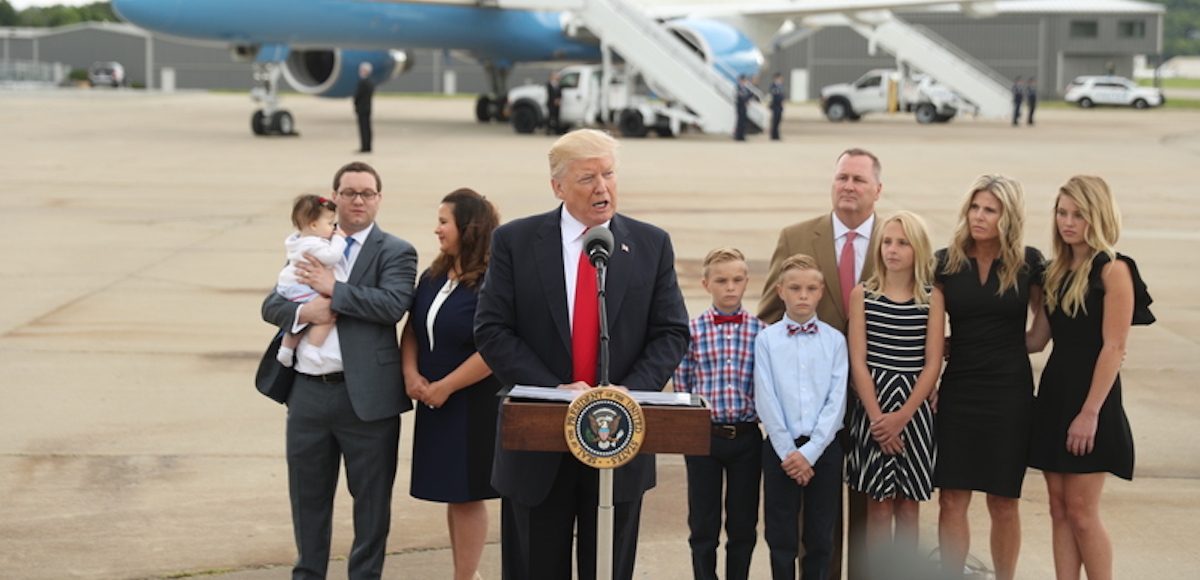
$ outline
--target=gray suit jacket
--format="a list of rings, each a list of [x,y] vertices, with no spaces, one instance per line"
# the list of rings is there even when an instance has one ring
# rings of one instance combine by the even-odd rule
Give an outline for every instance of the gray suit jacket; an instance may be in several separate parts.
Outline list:
[[[412,403],[406,394],[403,381],[396,326],[412,304],[416,279],[417,257],[415,249],[407,242],[384,232],[376,223],[362,247],[347,281],[335,283],[331,308],[337,315],[337,327],[348,391],[355,414],[363,421],[373,421],[395,416],[412,408]],[[291,329],[298,306],[271,291],[262,304],[262,319],[284,330]]]
[[[804,254],[814,257],[824,277],[826,289],[817,308],[817,315],[820,320],[846,333],[848,324],[845,313],[839,277],[834,235],[832,213],[828,213],[818,217],[786,227],[781,231],[777,245],[771,260],[769,273],[764,285],[759,305],[759,318],[770,325],[783,317],[785,308],[775,289],[783,261],[795,254]],[[873,257],[869,253],[861,273],[860,282],[871,276],[875,266]],[[877,217],[869,244],[870,248],[879,234],[880,221]]]

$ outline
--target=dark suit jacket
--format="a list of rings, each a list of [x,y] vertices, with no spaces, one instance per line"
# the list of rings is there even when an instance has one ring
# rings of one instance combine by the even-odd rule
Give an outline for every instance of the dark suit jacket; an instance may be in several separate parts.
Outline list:
[[[356,114],[368,116],[372,114],[372,100],[375,87],[373,82],[368,78],[364,79],[360,78],[357,85],[353,100]]]
[[[475,323],[476,343],[484,359],[504,385],[554,386],[572,382],[572,355],[562,255],[560,209],[518,220],[496,229],[488,271],[480,294]],[[660,391],[684,356],[689,340],[687,313],[675,274],[673,248],[667,233],[657,227],[617,214],[610,223],[615,242],[606,281],[611,352],[610,375],[613,383],[637,390]],[[531,507],[540,504],[549,493],[561,460],[576,460],[566,453],[504,451],[497,438],[492,484],[503,495]],[[648,455],[639,457],[614,472],[614,501],[632,501],[655,484],[654,458]]]
[[[396,326],[412,304],[417,262],[417,253],[409,243],[384,232],[376,224],[363,244],[347,282],[336,282],[331,307],[337,315],[337,327],[348,391],[355,414],[364,421],[372,421],[395,416],[412,408],[411,400],[407,396],[403,382]],[[273,291],[262,303],[262,316],[265,321],[285,330],[291,329],[299,303],[290,302]]]
[[[781,231],[777,245],[771,260],[770,270],[764,286],[759,305],[759,318],[770,324],[779,321],[783,316],[785,308],[775,289],[782,263],[788,257],[800,253],[813,256],[825,278],[825,290],[817,309],[817,315],[820,320],[846,333],[848,324],[843,303],[836,256],[832,212],[818,217],[786,227]],[[868,250],[868,256],[861,273],[860,282],[870,277],[875,267],[874,260]],[[881,220],[876,216],[872,237],[868,242],[870,248],[878,234]]]

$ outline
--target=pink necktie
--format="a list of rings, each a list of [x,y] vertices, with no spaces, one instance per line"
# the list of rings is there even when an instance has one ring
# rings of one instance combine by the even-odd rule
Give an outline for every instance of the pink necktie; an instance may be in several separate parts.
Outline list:
[[[848,317],[849,303],[849,296],[856,282],[855,269],[855,252],[853,243],[858,234],[854,231],[849,231],[845,234],[846,238],[840,254],[838,265],[839,279],[842,295],[844,312]]]

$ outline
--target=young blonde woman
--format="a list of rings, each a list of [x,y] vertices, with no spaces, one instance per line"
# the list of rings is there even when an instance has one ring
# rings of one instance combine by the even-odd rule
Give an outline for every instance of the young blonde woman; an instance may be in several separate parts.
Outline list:
[[[932,499],[936,445],[933,437],[934,417],[929,400],[942,369],[944,342],[944,306],[940,291],[933,286],[934,258],[926,227],[919,216],[902,210],[884,220],[870,250],[877,267],[870,278],[850,292],[849,349],[852,380],[858,402],[852,407],[850,425],[851,445],[845,465],[849,487],[868,496],[867,539],[870,554],[877,557],[869,564],[880,572],[869,576],[887,575],[875,566],[892,566],[885,556],[893,545],[899,558],[913,558],[916,554],[920,502]]]
[[[1040,351],[1052,337],[1055,345],[1042,375],[1034,407],[1030,465],[1043,471],[1049,495],[1056,576],[1060,580],[1079,580],[1082,567],[1090,580],[1112,579],[1112,544],[1100,518],[1099,507],[1106,472],[1131,480],[1134,461],[1133,437],[1122,404],[1121,380],[1118,372],[1124,358],[1126,341],[1131,324],[1149,324],[1155,320],[1148,308],[1151,300],[1133,260],[1114,251],[1120,229],[1120,215],[1108,185],[1099,177],[1075,176],[1059,189],[1054,208],[1053,254],[1045,275],[1046,310],[1038,315],[1029,334],[1030,350]]]
[[[1000,175],[981,175],[968,190],[950,246],[937,254],[936,284],[942,292],[951,328],[948,362],[940,384],[935,432],[939,454],[934,479],[939,491],[939,539],[943,570],[952,575],[962,574],[970,545],[968,511],[973,491],[985,491],[991,523],[991,552],[997,580],[1010,580],[1014,577],[1021,539],[1018,505],[1027,464],[1033,390],[1032,371],[1026,348],[1027,313],[1040,310],[1043,259],[1040,251],[1023,245],[1024,200],[1019,182]]]

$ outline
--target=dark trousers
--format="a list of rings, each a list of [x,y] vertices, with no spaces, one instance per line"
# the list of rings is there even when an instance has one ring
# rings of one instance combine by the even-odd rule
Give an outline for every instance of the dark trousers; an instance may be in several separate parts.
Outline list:
[[[1034,115],[1036,108],[1036,102],[1034,101],[1028,104],[1027,125],[1034,125]]]
[[[722,519],[722,494],[724,498],[725,528],[727,537],[725,580],[744,580],[748,578],[752,554],[756,543],[762,466],[762,436],[756,425],[752,425],[753,429],[738,433],[734,439],[712,436],[710,456],[685,456],[688,487],[688,507],[689,543],[691,550],[693,575],[696,580],[716,580],[717,551]],[[727,483],[723,495],[722,485]]]
[[[801,486],[784,472],[780,465],[782,460],[777,456],[768,438],[763,444],[763,478],[765,538],[769,548],[773,580],[795,580],[797,559],[800,545],[800,524],[802,519],[804,555],[801,564],[802,580],[830,580],[835,522],[840,513],[841,480],[843,453],[836,437],[814,465],[814,475],[807,486]]]
[[[372,138],[371,117],[371,113],[356,113],[360,140],[360,151],[369,153],[372,149]]]
[[[548,107],[548,115],[546,133],[549,135],[557,135],[560,131],[560,111],[559,107]]]
[[[1021,114],[1021,104],[1019,101],[1013,103],[1013,110],[1012,125],[1015,126],[1019,125],[1019,122]]]
[[[348,560],[348,577],[352,580],[380,579],[382,573],[386,543],[390,525],[392,489],[396,472],[400,421],[399,416],[365,423],[355,415],[344,383],[330,384],[298,374],[288,401],[286,437],[289,489],[295,538],[299,556],[291,573],[294,580],[324,579],[329,562],[332,518],[340,461],[344,460],[349,491],[353,498],[354,541]]]
[[[747,113],[745,109],[739,108],[736,113],[736,119],[734,139],[740,141],[744,141],[748,123]]]
[[[526,506],[506,497],[502,499],[501,545],[502,551],[502,577],[506,580],[571,580],[572,536],[577,535],[575,550],[578,580],[596,580],[597,541],[598,471],[582,464],[569,455],[562,460],[549,496],[538,506]],[[642,501],[640,497],[633,502],[614,502],[614,547],[613,578],[619,580],[631,580],[633,576]]]
[[[781,140],[779,129],[782,117],[782,108],[777,109],[773,108],[771,112],[771,119],[770,138],[773,140]]]

